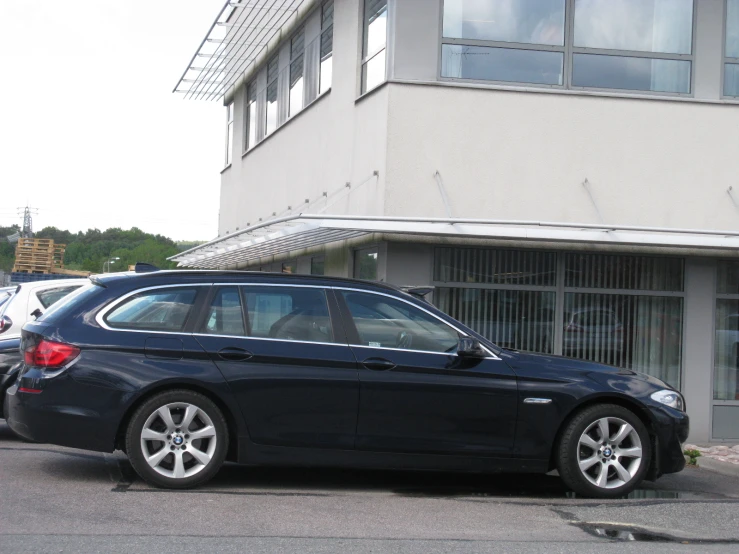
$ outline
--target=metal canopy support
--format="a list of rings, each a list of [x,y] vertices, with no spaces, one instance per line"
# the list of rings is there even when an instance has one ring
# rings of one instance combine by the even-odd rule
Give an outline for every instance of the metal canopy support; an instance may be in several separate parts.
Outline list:
[[[739,231],[703,230],[527,221],[444,218],[428,218],[301,214],[271,220],[227,235],[181,253],[168,259],[178,262],[180,267],[205,268],[219,268],[249,263],[264,257],[286,254],[294,251],[378,233],[384,234],[493,239],[591,244],[606,244],[630,246],[739,250]]]
[[[191,99],[218,100],[223,97],[263,50],[306,0],[241,0],[241,2],[226,1],[172,92],[184,93],[184,98]]]

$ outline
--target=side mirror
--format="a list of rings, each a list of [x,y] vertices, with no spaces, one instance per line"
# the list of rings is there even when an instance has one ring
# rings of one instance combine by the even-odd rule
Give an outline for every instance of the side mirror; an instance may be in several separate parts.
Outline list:
[[[458,356],[465,358],[484,358],[488,356],[488,352],[483,348],[479,341],[473,338],[464,337],[459,339],[459,343],[457,352]]]
[[[30,313],[30,317],[31,316],[37,319],[39,317],[44,314],[43,313],[42,310],[38,308],[36,309]]]

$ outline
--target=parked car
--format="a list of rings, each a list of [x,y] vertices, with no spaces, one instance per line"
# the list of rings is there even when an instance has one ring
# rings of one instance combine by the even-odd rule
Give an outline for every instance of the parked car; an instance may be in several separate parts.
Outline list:
[[[33,314],[37,309],[39,314],[58,300],[72,291],[85,285],[87,281],[80,279],[60,279],[60,280],[25,283],[14,287],[0,289],[0,414],[4,414],[3,405],[5,392],[15,381],[21,359],[20,348],[21,329],[24,323],[35,318]]]
[[[332,466],[478,471],[547,472],[556,467],[565,483],[579,494],[600,497],[624,496],[644,479],[682,470],[685,463],[681,448],[689,427],[681,394],[656,378],[592,362],[503,350],[420,299],[387,285],[346,279],[297,275],[215,271],[159,271],[98,276],[23,328],[21,346],[24,358],[18,382],[7,391],[8,423],[13,430],[28,439],[102,452],[125,451],[138,475],[155,486],[181,489],[201,485],[214,476],[226,459],[245,464]]]

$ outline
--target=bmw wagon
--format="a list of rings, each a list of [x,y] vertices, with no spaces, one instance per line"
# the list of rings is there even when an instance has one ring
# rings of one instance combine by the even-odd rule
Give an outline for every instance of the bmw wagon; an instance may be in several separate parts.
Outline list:
[[[337,466],[487,472],[547,472],[556,469],[566,485],[581,496],[622,497],[643,481],[684,468],[681,444],[687,437],[689,424],[682,395],[657,378],[593,362],[502,349],[426,302],[417,291],[407,292],[386,284],[338,278],[244,272],[175,270],[97,276],[24,326],[20,346],[24,360],[16,384],[8,390],[5,401],[9,427],[28,439],[101,452],[124,450],[139,477],[158,487],[187,488],[207,483],[227,460],[247,465]]]

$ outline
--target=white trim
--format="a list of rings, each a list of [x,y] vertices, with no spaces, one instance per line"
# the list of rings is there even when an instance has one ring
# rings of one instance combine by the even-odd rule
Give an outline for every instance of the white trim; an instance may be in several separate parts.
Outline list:
[[[201,333],[190,333],[194,337],[210,337],[235,339],[246,340],[254,340],[276,342],[284,342],[315,345],[330,346],[334,346],[348,348],[350,345],[346,343],[339,343],[335,342],[333,343],[314,341],[306,341],[290,339],[285,339],[262,337],[258,337],[242,335],[225,335]]]

